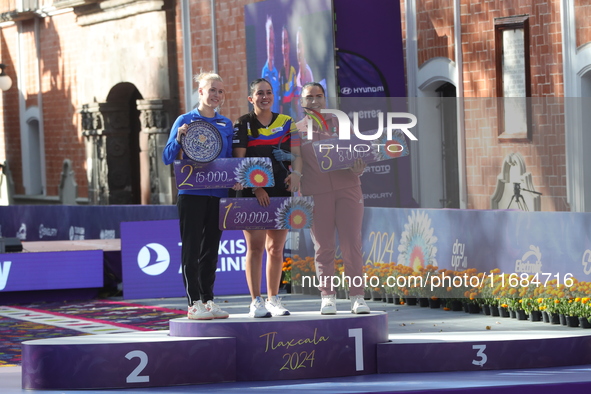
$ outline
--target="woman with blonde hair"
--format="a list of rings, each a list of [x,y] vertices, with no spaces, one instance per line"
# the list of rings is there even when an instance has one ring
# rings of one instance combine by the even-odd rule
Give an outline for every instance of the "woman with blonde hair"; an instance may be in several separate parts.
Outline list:
[[[199,190],[178,190],[177,208],[179,216],[182,247],[181,255],[182,265],[182,276],[188,303],[188,318],[198,320],[227,318],[229,314],[221,309],[213,302],[214,296],[213,291],[218,259],[218,249],[222,233],[218,224],[220,198],[228,196],[228,189],[203,189]],[[200,101],[197,108],[178,117],[172,127],[168,141],[163,153],[164,164],[172,164],[182,150],[181,137],[186,134],[190,123],[197,121],[205,121],[212,125],[220,132],[222,139],[222,148],[218,158],[232,158],[232,122],[217,112],[224,101],[225,95],[223,80],[218,74],[211,72],[203,72],[195,77],[195,81],[199,83],[198,88]],[[189,159],[184,151],[181,158]],[[233,188],[241,188],[236,184]]]

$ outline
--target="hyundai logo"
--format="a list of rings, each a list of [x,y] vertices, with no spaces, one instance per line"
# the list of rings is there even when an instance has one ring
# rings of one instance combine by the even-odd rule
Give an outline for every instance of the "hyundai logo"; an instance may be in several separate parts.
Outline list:
[[[145,273],[152,276],[156,276],[165,272],[169,265],[170,261],[170,256],[168,250],[160,244],[156,243],[150,243],[141,248],[137,257],[138,267]]]
[[[350,87],[344,87],[341,89],[341,93],[345,95],[347,95],[351,94],[352,90]]]

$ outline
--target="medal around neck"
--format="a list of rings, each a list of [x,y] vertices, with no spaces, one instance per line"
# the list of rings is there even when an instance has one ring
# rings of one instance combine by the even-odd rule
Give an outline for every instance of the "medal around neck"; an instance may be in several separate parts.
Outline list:
[[[222,148],[222,138],[221,134],[217,128],[208,122],[202,120],[198,120],[189,124],[186,135],[181,135],[181,145],[186,155],[192,160],[196,162],[205,163],[211,162],[220,155]]]

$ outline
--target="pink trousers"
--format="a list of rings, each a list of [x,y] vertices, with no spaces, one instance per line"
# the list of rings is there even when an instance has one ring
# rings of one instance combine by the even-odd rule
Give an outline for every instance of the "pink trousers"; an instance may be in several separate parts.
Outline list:
[[[336,278],[332,278],[335,274],[336,233],[338,233],[340,247],[345,269],[345,278],[349,278],[348,286],[350,296],[364,295],[363,274],[363,258],[361,250],[362,243],[361,232],[364,208],[362,191],[360,186],[353,187],[314,195],[314,209],[313,224],[311,228],[311,235],[315,250],[315,265],[322,295],[334,294],[337,288],[331,285],[337,283]]]

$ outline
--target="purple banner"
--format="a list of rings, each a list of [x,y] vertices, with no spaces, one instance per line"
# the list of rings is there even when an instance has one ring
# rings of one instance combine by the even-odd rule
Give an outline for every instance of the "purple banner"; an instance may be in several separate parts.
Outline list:
[[[297,230],[311,227],[312,222],[313,204],[313,199],[306,197],[271,197],[269,206],[265,207],[261,206],[256,198],[225,198],[220,200],[220,216],[219,225],[220,229],[225,230],[229,229],[234,230],[240,229],[245,230],[270,229],[275,230],[280,229]]]
[[[366,164],[388,160],[395,158],[407,156],[409,152],[404,135],[401,131],[397,130],[393,134],[391,139],[387,139],[385,134],[378,138],[371,140],[363,140],[353,135],[351,140],[341,140],[337,138],[314,142],[313,147],[320,168],[322,172],[326,172],[348,168],[352,167],[357,158],[363,160]],[[375,134],[376,130],[366,134],[370,135]]]
[[[121,230],[123,289],[123,295],[125,299],[133,299],[167,297],[180,297],[185,296],[181,274],[181,244],[178,219],[161,221],[127,222],[121,223]],[[245,276],[245,266],[246,244],[241,231],[224,231],[219,249],[218,267],[214,289],[215,295],[249,294]],[[263,277],[263,289],[265,284]]]
[[[518,290],[529,285],[539,288],[542,294],[552,283],[569,287],[578,282],[591,282],[591,236],[588,230],[591,226],[591,213],[549,212],[531,212],[500,210],[462,210],[365,208],[362,235],[365,264],[390,263],[412,267],[416,271],[429,265],[452,272],[462,272],[469,269],[486,274],[489,284],[512,287]],[[436,291],[454,279],[450,272],[449,279],[440,276],[432,282]],[[459,278],[452,287],[465,288]],[[499,273],[514,274],[511,282]],[[432,290],[429,284],[429,289],[423,288],[430,295]],[[496,274],[490,272],[497,269],[501,272]]]
[[[179,219],[176,206],[172,205],[161,206],[149,205],[113,205],[109,206],[25,205],[13,205],[11,206],[0,206],[0,237],[16,237],[23,241],[81,240],[88,239],[114,239],[121,238],[119,226],[121,222],[130,221]]]
[[[176,160],[174,163],[174,171],[178,190],[206,189],[219,188],[231,188],[236,183],[240,183],[245,187],[266,187],[274,185],[273,171],[270,158],[254,157],[247,158],[220,158],[208,163],[200,163],[190,160]]]
[[[91,250],[89,251],[47,252],[33,253],[20,253],[0,254],[0,292],[65,289],[92,288],[103,288],[103,252],[99,250]]]
[[[372,113],[379,109],[385,113],[389,111],[406,112],[406,106],[403,99],[399,101],[390,98],[403,98],[407,96],[404,75],[404,63],[400,8],[399,4],[386,0],[372,0],[371,6],[362,5],[356,0],[340,0],[334,2],[336,25],[335,39],[337,50],[337,77],[340,90],[338,94],[341,100],[339,109],[345,112],[368,110]],[[411,166],[410,157],[368,166],[362,181],[365,207],[418,207],[412,197]],[[389,99],[380,101],[385,105],[381,106],[370,105],[366,107],[358,105],[360,100],[346,101],[350,97],[356,98],[384,97]],[[375,128],[376,120],[373,116],[363,121],[372,125],[368,128]],[[388,50],[383,49],[383,42],[388,42]],[[358,22],[372,20],[370,24]]]

